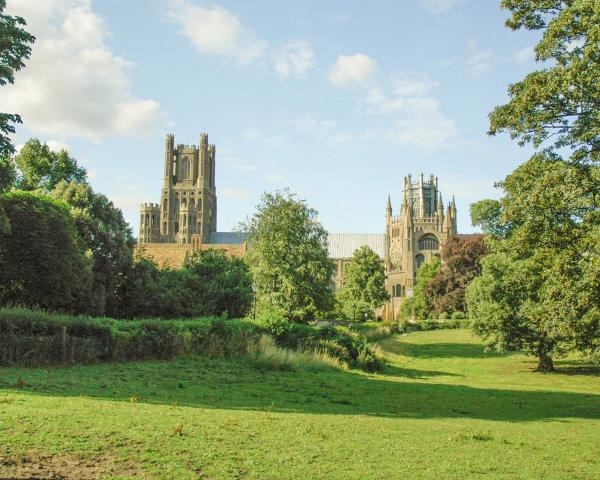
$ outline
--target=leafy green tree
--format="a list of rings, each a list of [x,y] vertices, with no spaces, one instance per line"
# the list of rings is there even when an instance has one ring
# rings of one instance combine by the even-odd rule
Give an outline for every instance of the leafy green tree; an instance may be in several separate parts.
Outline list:
[[[273,194],[265,193],[262,197],[253,216],[246,223],[241,225],[241,229],[248,233],[249,248],[246,258],[250,267],[256,284],[259,307],[280,309],[287,320],[304,322],[313,318],[321,311],[330,311],[333,305],[333,290],[330,285],[334,266],[328,257],[327,240],[327,233],[317,219],[316,211],[287,191],[279,192]]]
[[[22,191],[16,191],[3,194],[2,201],[11,226],[10,233],[0,236],[0,304],[35,306],[54,310],[69,311],[79,311],[84,308],[84,303],[89,293],[90,280],[89,261],[84,254],[84,249],[79,240],[74,220],[70,215],[68,206],[63,203],[46,196]]]
[[[131,268],[133,257],[132,251],[134,242],[130,227],[125,220],[120,209],[116,208],[106,196],[94,192],[89,184],[75,182],[67,183],[62,180],[50,194],[55,198],[62,200],[70,206],[71,214],[75,220],[79,235],[91,253],[92,265],[92,295],[89,306],[90,312],[99,315],[116,315],[119,308],[118,290],[126,272]]]
[[[496,108],[490,115],[490,135],[507,132],[522,145],[529,143],[539,150],[530,160],[515,170],[501,185],[505,192],[501,202],[501,223],[512,225],[507,239],[491,242],[492,254],[484,260],[482,274],[468,287],[467,300],[470,316],[475,319],[475,331],[484,337],[490,345],[501,350],[521,350],[539,357],[538,370],[552,370],[554,357],[574,348],[593,355],[600,350],[600,323],[598,290],[599,274],[597,266],[600,253],[597,240],[600,222],[600,176],[599,172],[600,150],[600,76],[597,71],[600,60],[600,4],[594,0],[561,1],[503,0],[502,5],[513,13],[506,24],[513,29],[543,30],[542,38],[535,48],[536,60],[545,62],[548,67],[534,72],[509,87],[509,102]]]
[[[466,288],[474,278],[481,274],[481,260],[487,252],[483,236],[479,235],[465,238],[453,237],[444,245],[441,252],[443,263],[435,276],[425,285],[425,294],[431,306],[433,314],[438,315],[443,313],[452,314],[456,312],[466,313],[465,294]]]
[[[249,268],[243,259],[226,255],[225,253],[214,249],[203,251],[194,252],[184,267],[184,271],[188,274],[186,284],[194,293],[195,298],[204,310],[204,315],[217,315],[226,314],[230,317],[235,318],[243,317],[249,312],[253,300],[252,279]]]
[[[73,181],[82,183],[86,181],[87,173],[85,169],[79,166],[74,158],[70,157],[67,151],[63,149],[59,152],[52,151],[47,145],[35,137],[27,141],[15,158],[15,162],[20,174],[17,183],[18,188],[25,190],[41,189],[47,192],[51,191],[61,182],[69,183]]]
[[[500,200],[488,199],[484,199],[470,205],[471,226],[480,227],[483,233],[489,235],[499,238],[507,236],[510,230],[510,226],[501,222],[501,215],[502,209]]]
[[[374,318],[374,309],[381,307],[389,299],[389,295],[385,287],[385,272],[383,264],[378,255],[368,246],[363,246],[353,252],[353,256],[344,273],[344,285],[340,293],[340,299],[342,303],[344,312],[348,318],[364,320]]]
[[[10,189],[15,181],[16,175],[14,164],[11,158],[4,158],[0,157],[0,195]],[[10,232],[10,225],[2,204],[0,199],[0,234],[4,234]]]
[[[0,86],[14,83],[14,74],[25,66],[24,61],[30,57],[31,51],[31,45],[36,39],[23,28],[26,24],[25,20],[20,17],[7,15],[3,13],[6,6],[6,0],[0,0]],[[0,158],[7,158],[11,156],[15,153],[15,149],[10,140],[9,135],[15,132],[14,123],[22,123],[21,117],[17,114],[0,113]]]
[[[420,319],[426,319],[430,317],[433,311],[432,299],[428,295],[427,286],[437,275],[441,267],[441,262],[439,258],[434,256],[430,261],[422,264],[417,272],[416,282],[413,291],[413,297],[409,303],[411,314]]]

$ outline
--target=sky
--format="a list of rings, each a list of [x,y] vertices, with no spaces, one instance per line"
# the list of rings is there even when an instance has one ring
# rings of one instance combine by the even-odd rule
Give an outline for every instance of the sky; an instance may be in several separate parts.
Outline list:
[[[87,170],[93,188],[114,200],[137,235],[139,203],[159,201],[163,170],[165,133],[174,133],[176,144],[198,144],[200,132],[208,132],[209,142],[216,145],[218,231],[229,231],[253,212],[263,192],[287,188],[318,210],[320,220],[330,232],[384,232],[387,195],[397,213],[401,204],[404,175],[437,175],[444,202],[456,196],[459,232],[472,232],[468,210],[470,203],[502,194],[493,186],[532,154],[505,135],[487,136],[489,111],[507,100],[507,87],[536,68],[532,52],[539,34],[535,32],[514,32],[503,26],[509,12],[500,9],[498,0],[285,1],[115,0],[8,0],[5,13],[24,17],[37,40],[25,68],[16,74],[15,85],[0,88],[0,111],[21,113],[23,121],[13,139],[16,146],[35,136],[55,149],[66,148]]]

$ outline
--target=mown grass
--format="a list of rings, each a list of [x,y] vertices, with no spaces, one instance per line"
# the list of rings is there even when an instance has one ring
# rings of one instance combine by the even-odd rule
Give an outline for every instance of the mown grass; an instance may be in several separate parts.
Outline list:
[[[37,452],[47,455],[68,453],[91,460],[108,457],[134,463],[152,478],[413,478],[543,478],[548,479],[597,478],[600,471],[600,376],[596,369],[583,369],[576,359],[558,362],[559,374],[532,373],[535,362],[518,355],[488,354],[468,330],[443,330],[390,336],[379,342],[390,364],[382,374],[326,369],[316,372],[263,370],[242,359],[221,360],[200,358],[36,369],[0,368],[0,456],[13,457]]]

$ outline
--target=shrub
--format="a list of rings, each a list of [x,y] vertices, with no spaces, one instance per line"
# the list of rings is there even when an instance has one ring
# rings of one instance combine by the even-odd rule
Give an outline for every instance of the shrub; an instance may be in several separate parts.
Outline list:
[[[466,316],[464,312],[460,311],[455,311],[454,313],[453,311],[451,318],[454,320],[461,320],[466,318]]]
[[[438,319],[441,320],[446,320],[450,318],[449,314],[447,312],[443,311],[438,315]]]
[[[0,308],[0,364],[44,365],[62,363],[93,363],[97,362],[148,359],[169,359],[176,356],[203,355],[214,357],[245,355],[260,336],[254,325],[240,320],[226,320],[216,317],[207,317],[190,320],[164,320],[152,319],[127,321],[83,316],[69,316],[19,308]]]

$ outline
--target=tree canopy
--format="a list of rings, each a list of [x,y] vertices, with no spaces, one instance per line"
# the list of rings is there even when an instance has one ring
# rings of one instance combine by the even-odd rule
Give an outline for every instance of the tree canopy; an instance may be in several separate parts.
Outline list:
[[[344,272],[344,284],[340,294],[340,298],[346,317],[356,319],[356,311],[360,313],[359,319],[364,320],[365,313],[368,318],[372,318],[374,309],[382,306],[389,298],[385,285],[385,271],[383,263],[378,255],[369,246],[362,246],[354,251],[351,260]]]
[[[14,83],[14,74],[25,66],[24,61],[30,57],[31,53],[31,46],[34,42],[35,38],[23,28],[26,24],[25,20],[21,17],[7,15],[3,13],[6,6],[6,0],[0,0],[0,86]],[[16,113],[0,113],[0,158],[10,157],[16,151],[10,139],[9,135],[15,132],[14,123],[22,123],[21,117]]]
[[[62,149],[58,152],[51,150],[49,146],[35,137],[27,141],[15,158],[15,162],[19,172],[17,187],[23,190],[30,190],[41,189],[47,192],[51,191],[61,182],[85,182],[87,178],[87,171],[78,165],[76,160],[70,156],[66,150]]]
[[[296,199],[288,190],[281,192],[265,193],[251,218],[239,227],[248,234],[249,249],[246,256],[254,278],[260,308],[274,308],[280,310],[286,319],[296,321],[305,321],[314,318],[318,311],[329,311],[333,304],[333,292],[330,281],[335,267],[328,257],[327,240],[327,233],[317,219],[317,211],[307,205],[305,201]]]
[[[600,279],[598,234],[600,230],[600,173],[599,169],[600,131],[600,3],[593,0],[576,0],[568,2],[557,0],[503,0],[502,5],[513,13],[507,24],[512,29],[543,30],[542,38],[535,48],[536,59],[550,66],[527,75],[522,81],[509,87],[509,102],[496,108],[490,115],[490,133],[508,132],[522,145],[530,142],[537,151],[531,158],[512,173],[500,184],[505,194],[500,201],[500,225],[511,225],[506,238],[491,242],[492,254],[483,261],[482,275],[470,285],[467,295],[469,312],[474,321],[474,329],[492,346],[500,350],[521,350],[539,357],[539,370],[553,370],[553,358],[575,348],[592,356],[600,353]]]
[[[80,242],[74,221],[66,204],[43,195],[21,191],[16,191],[3,194],[1,200],[12,227],[8,234],[0,235],[0,303],[42,307],[53,310],[74,311],[81,311],[89,294],[90,282],[90,261],[84,254],[84,247]]]

